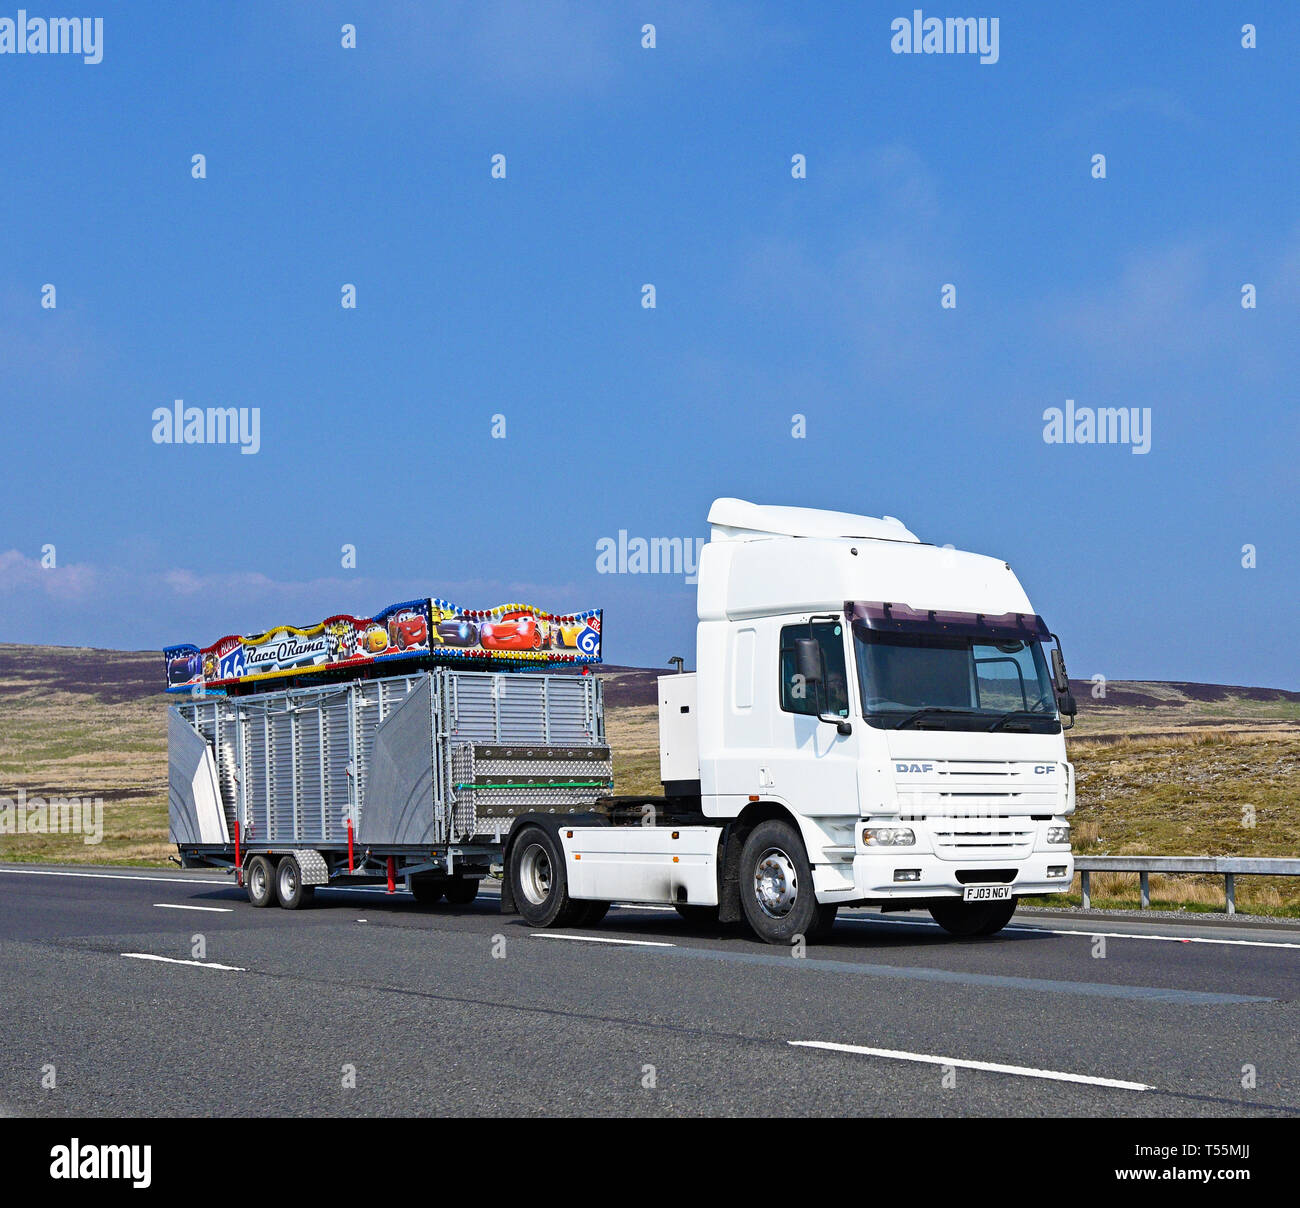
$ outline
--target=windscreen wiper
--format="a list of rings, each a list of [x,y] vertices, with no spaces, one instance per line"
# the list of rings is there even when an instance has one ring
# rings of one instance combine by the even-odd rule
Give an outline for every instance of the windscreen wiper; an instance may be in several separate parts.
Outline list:
[[[1026,719],[1035,720],[1046,718],[1050,716],[1042,711],[1022,710],[1014,710],[1004,714],[995,720],[988,728],[989,733],[1002,728],[1013,719],[1022,720]]]
[[[908,727],[913,723],[928,716],[939,714],[952,714],[969,715],[970,711],[965,709],[935,706],[930,706],[915,710],[900,721],[895,728],[899,729]]]

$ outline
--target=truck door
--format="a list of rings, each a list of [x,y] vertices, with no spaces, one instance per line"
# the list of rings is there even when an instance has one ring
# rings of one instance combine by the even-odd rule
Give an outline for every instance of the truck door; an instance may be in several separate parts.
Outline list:
[[[857,770],[861,724],[854,716],[846,655],[845,625],[842,618],[828,617],[780,627],[778,646],[779,705],[774,724],[769,790],[803,814],[811,816],[857,815],[859,811]],[[821,684],[806,684],[797,671],[795,640],[811,637],[821,646],[824,680]],[[825,717],[840,718],[852,724],[852,734],[839,735],[836,724]]]

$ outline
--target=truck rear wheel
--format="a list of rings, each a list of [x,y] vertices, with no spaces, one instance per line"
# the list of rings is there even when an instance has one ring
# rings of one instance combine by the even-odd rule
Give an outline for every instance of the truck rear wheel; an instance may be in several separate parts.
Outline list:
[[[479,881],[471,877],[452,877],[446,885],[444,891],[448,903],[454,905],[465,905],[475,900],[479,889]]]
[[[761,823],[750,832],[741,853],[739,886],[742,909],[747,922],[758,937],[768,943],[789,945],[800,934],[807,939],[818,939],[834,918],[834,907],[820,907],[815,897],[811,867],[801,837],[790,823],[775,819]]]
[[[718,925],[720,910],[719,906],[712,906],[684,903],[674,903],[674,907],[679,916],[692,926],[705,927]]]
[[[275,879],[276,895],[280,906],[286,909],[296,909],[309,905],[314,898],[314,886],[303,886],[301,870],[295,856],[284,856],[275,869]]]
[[[579,908],[584,905],[569,898],[567,891],[567,879],[562,852],[557,841],[540,826],[525,826],[511,847],[509,874],[516,905],[521,915],[530,925],[542,927],[569,926],[579,917]]]
[[[255,855],[249,862],[246,869],[246,890],[249,901],[255,907],[266,907],[272,904],[275,899],[275,881],[273,864],[265,856]]]
[[[1003,901],[970,903],[955,899],[935,903],[929,908],[933,919],[945,930],[954,936],[965,937],[989,936],[998,932],[1009,922],[1017,906],[1017,899],[1013,897]]]

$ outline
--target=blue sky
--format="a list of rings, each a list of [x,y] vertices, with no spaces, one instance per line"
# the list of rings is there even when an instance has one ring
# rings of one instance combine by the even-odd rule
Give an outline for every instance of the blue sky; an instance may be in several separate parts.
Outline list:
[[[892,54],[890,23],[912,5],[670,4],[269,4],[211,7],[103,3],[104,61],[0,54],[0,403],[6,431],[0,489],[0,640],[148,649],[437,594],[474,607],[520,598],[556,610],[604,606],[609,661],[653,665],[693,651],[694,589],[677,576],[596,574],[596,541],[605,536],[705,536],[707,505],[718,495],[899,516],[923,539],[1006,557],[1063,641],[1075,676],[1201,680],[1300,688],[1295,621],[1300,270],[1296,63],[1300,8],[1292,4],[998,5],[1000,57]],[[1152,450],[1044,443],[1042,413],[1070,397],[1078,406],[1151,408]],[[261,450],[152,442],[154,408],[187,405],[261,408]],[[357,24],[357,49],[339,46],[344,22]],[[1258,25],[1258,48],[1241,48],[1244,22]],[[342,544],[357,546],[357,569],[340,568]],[[356,284],[357,309],[340,307],[342,284]],[[1242,284],[1257,286],[1258,308],[1241,308]],[[957,285],[957,308],[940,308],[943,284]],[[207,156],[207,179],[191,179],[193,154]],[[43,284],[57,286],[57,309],[41,309]],[[507,155],[507,179],[490,178],[495,153]],[[792,155],[807,156],[807,179],[791,178]],[[656,24],[656,49],[641,48],[643,23]],[[791,438],[793,414],[806,415],[806,439]],[[925,15],[977,15],[953,4]]]

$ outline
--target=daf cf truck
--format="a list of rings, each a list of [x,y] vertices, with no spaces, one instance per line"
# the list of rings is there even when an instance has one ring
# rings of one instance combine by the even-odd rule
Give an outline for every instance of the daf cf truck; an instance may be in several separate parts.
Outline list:
[[[823,937],[841,905],[924,910],[954,936],[984,936],[1003,928],[1021,896],[1065,893],[1073,878],[1069,818],[1074,809],[1074,779],[1062,731],[1076,713],[1059,641],[1034,609],[1007,562],[923,543],[896,519],[719,499],[709,512],[710,536],[699,562],[696,670],[659,678],[660,795],[615,796],[598,677],[555,668],[543,673],[438,659],[465,652],[436,646],[398,678],[359,668],[351,680],[257,696],[209,697],[204,687],[172,716],[172,828],[183,862],[231,867],[245,874],[253,902],[297,906],[309,885],[401,877],[419,900],[468,901],[491,866],[503,868],[502,907],[538,927],[594,927],[614,902],[671,905],[688,920],[744,924],[774,945]],[[207,655],[184,646],[176,657]]]

